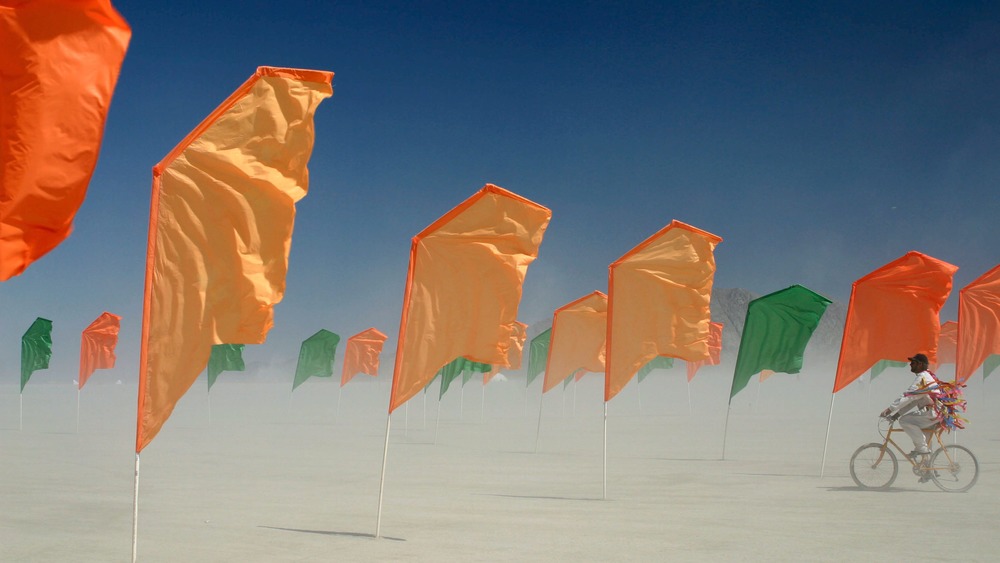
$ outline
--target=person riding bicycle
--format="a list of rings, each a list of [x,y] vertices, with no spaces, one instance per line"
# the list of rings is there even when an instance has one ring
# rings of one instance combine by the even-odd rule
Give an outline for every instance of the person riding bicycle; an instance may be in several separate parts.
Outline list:
[[[927,441],[927,437],[923,430],[935,426],[938,422],[931,397],[926,393],[927,389],[938,384],[935,376],[928,370],[929,361],[926,355],[920,353],[908,358],[910,362],[910,371],[916,374],[916,378],[906,391],[881,413],[882,418],[897,418],[901,427],[914,443],[914,450],[910,452],[911,456],[930,453]]]

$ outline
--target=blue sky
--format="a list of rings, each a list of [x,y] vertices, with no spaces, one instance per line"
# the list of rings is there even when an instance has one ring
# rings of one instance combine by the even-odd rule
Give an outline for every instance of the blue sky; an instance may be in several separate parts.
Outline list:
[[[762,295],[797,283],[845,303],[854,280],[913,249],[960,266],[943,320],[955,319],[958,290],[1000,261],[1000,5],[988,2],[770,3],[499,3],[252,2],[118,1],[114,4],[134,29],[110,112],[100,159],[72,236],[24,274],[0,285],[0,382],[18,381],[21,336],[37,315],[55,321],[52,367],[31,379],[68,381],[78,372],[80,332],[104,310],[123,316],[118,368],[93,378],[135,379],[152,166],[260,65],[333,70],[335,94],[317,112],[310,192],[299,204],[286,297],[276,308],[276,324],[265,345],[247,348],[247,361],[294,361],[300,342],[322,327],[347,337],[373,325],[390,336],[387,351],[395,346],[411,236],[489,182],[549,207],[554,215],[537,260],[528,270],[520,318],[529,324],[550,316],[554,309],[596,289],[606,291],[608,264],[675,218],[718,235],[716,287],[742,287]]]

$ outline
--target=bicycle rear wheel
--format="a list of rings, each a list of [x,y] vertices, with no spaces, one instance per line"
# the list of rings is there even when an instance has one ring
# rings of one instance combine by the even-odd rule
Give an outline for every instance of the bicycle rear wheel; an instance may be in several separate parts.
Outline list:
[[[939,488],[947,492],[964,492],[968,490],[978,481],[978,461],[971,451],[961,445],[948,445],[935,451],[930,460],[930,474],[933,481]]]
[[[850,471],[852,479],[859,487],[867,489],[881,489],[888,488],[894,481],[898,472],[898,463],[893,452],[887,448],[883,449],[883,443],[869,443],[858,448],[852,456],[850,463]]]

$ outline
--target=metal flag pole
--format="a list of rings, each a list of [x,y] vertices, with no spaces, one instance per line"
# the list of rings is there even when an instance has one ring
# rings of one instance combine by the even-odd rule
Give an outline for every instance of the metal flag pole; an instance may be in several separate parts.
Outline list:
[[[340,416],[340,412],[341,407],[342,391],[343,387],[341,386],[338,390],[338,397],[337,408],[335,418]]]
[[[19,431],[23,431],[23,389],[19,394]]]
[[[207,394],[207,402],[208,420],[208,424],[211,428],[212,424],[212,414],[211,401],[211,397],[210,390]]]
[[[438,403],[434,435],[433,444],[437,444],[438,432],[440,424],[441,402],[441,398],[439,395]]]
[[[536,430],[536,436],[534,446],[533,453],[537,453],[539,440],[541,422],[542,418],[542,408],[544,404],[544,389],[540,395],[539,409],[538,412],[538,420]]]
[[[484,424],[485,412],[485,395],[486,383],[484,383],[482,387],[481,406],[481,411],[480,424]]]
[[[829,410],[828,424],[824,446],[820,475],[821,479],[824,475],[826,457],[827,453],[827,448],[829,440],[830,430],[832,422],[832,411],[834,403],[835,393],[831,394],[830,412]]]
[[[688,405],[689,409],[688,410],[690,416],[692,413],[691,389],[691,384],[690,380],[687,380],[687,391]]]
[[[605,501],[607,498],[607,461],[608,457],[607,450],[607,432],[608,410],[608,402],[604,401],[604,440],[603,449],[604,453],[603,468],[603,493],[602,497]]]
[[[78,386],[77,400],[76,419],[76,433],[79,433],[80,409],[80,399],[81,391]]]
[[[375,536],[376,540],[380,538],[380,530],[383,500],[384,485],[386,470],[390,431],[391,413],[390,411],[387,416],[386,430],[380,481],[378,501],[377,519],[376,523]]]
[[[637,391],[638,405],[639,405],[640,415],[644,414],[643,413],[643,405],[641,395],[641,382],[637,377],[636,387]]]
[[[727,406],[726,416],[724,426],[724,432],[722,450],[722,460],[725,461],[726,445],[728,430],[728,425],[731,409],[731,397],[730,402]]]
[[[132,542],[132,563],[136,563],[137,559],[137,543],[138,521],[138,501],[139,481],[140,459],[139,452],[136,452],[135,460],[134,479],[133,519]]]

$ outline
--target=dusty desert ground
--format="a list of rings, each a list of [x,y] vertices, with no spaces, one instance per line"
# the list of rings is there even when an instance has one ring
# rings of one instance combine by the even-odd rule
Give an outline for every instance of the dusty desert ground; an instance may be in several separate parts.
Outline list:
[[[904,467],[889,492],[859,491],[849,477],[848,460],[855,447],[877,439],[876,413],[912,380],[905,370],[888,370],[869,385],[866,377],[836,395],[824,475],[820,475],[832,386],[832,366],[813,367],[801,375],[778,374],[759,385],[755,380],[733,400],[723,461],[723,435],[732,367],[704,367],[689,387],[682,367],[652,373],[639,387],[634,380],[608,407],[607,497],[603,498],[603,378],[589,374],[579,384],[546,393],[539,425],[540,379],[526,391],[522,379],[452,388],[439,405],[434,390],[393,413],[380,538],[374,540],[389,388],[386,381],[356,378],[338,394],[338,380],[311,379],[291,395],[289,381],[241,380],[240,374],[223,373],[208,399],[203,378],[196,383],[141,458],[138,559],[145,562],[286,561],[792,561],[997,560],[996,522],[1000,519],[1000,384],[977,373],[967,390],[972,425],[957,438],[976,453],[981,465],[979,483],[967,494],[950,494],[921,483]],[[66,374],[36,373],[23,394],[23,429],[19,431],[18,384],[0,384],[0,561],[127,562],[131,554],[136,384],[113,384],[120,375],[96,373],[81,394],[77,429],[77,391]]]

